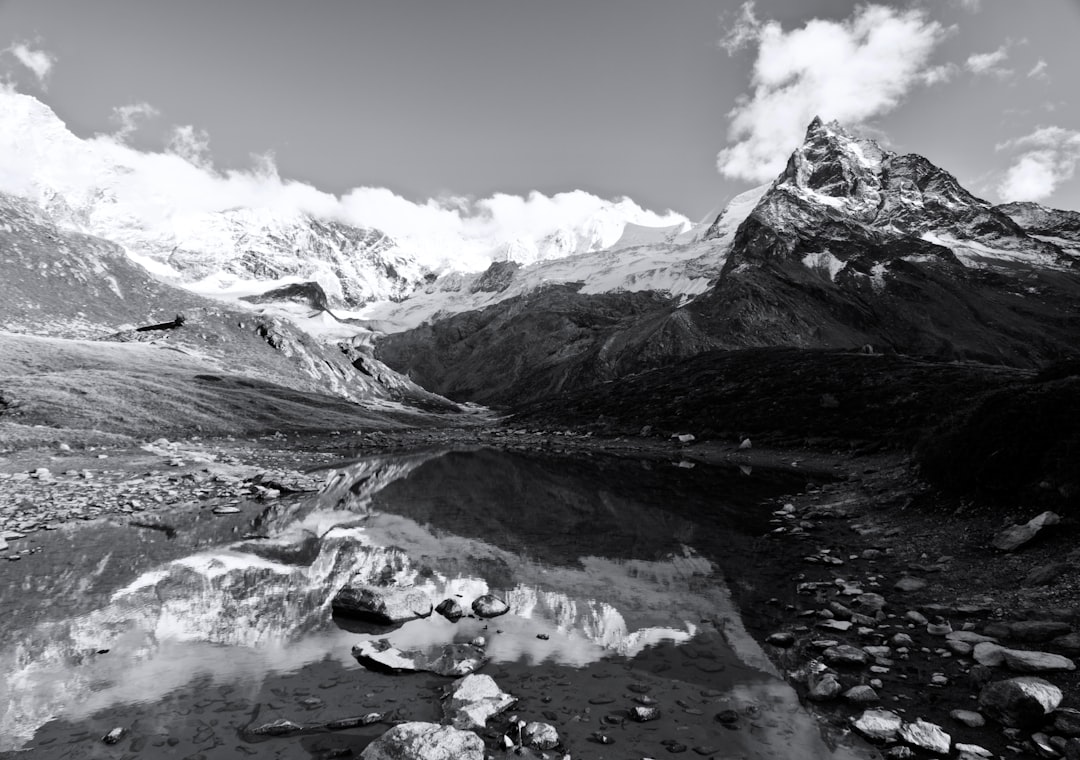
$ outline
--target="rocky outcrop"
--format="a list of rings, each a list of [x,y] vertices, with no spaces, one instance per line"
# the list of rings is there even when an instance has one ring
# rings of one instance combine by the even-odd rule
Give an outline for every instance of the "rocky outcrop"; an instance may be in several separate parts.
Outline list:
[[[364,760],[483,760],[485,747],[482,739],[474,733],[432,723],[408,722],[395,726],[366,747],[360,756]]]

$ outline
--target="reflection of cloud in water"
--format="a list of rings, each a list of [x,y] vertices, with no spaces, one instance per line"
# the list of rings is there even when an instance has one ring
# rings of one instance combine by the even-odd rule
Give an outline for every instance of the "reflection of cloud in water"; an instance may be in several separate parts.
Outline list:
[[[255,683],[270,674],[295,671],[328,655],[350,663],[349,648],[363,636],[337,630],[329,621],[328,599],[354,575],[367,582],[386,577],[425,589],[436,603],[443,597],[461,594],[463,606],[488,590],[503,595],[511,605],[511,614],[491,621],[465,620],[455,626],[436,614],[385,635],[399,647],[434,646],[484,633],[494,660],[550,661],[581,666],[610,653],[632,655],[656,641],[685,641],[694,634],[690,621],[715,612],[722,599],[710,563],[688,553],[663,562],[616,561],[587,557],[578,568],[552,568],[474,540],[452,536],[437,537],[409,519],[373,513],[362,527],[328,528],[341,518],[356,523],[356,513],[312,508],[294,513],[295,521],[277,523],[273,540],[194,554],[149,571],[113,595],[107,606],[68,620],[34,625],[0,653],[0,666],[6,674],[5,693],[0,693],[0,733],[6,750],[28,741],[39,726],[56,716],[78,720],[110,705],[156,701],[204,673],[219,683],[238,681]],[[324,529],[311,565],[289,564],[266,558],[319,527]],[[496,588],[480,574],[494,563],[505,569]]]

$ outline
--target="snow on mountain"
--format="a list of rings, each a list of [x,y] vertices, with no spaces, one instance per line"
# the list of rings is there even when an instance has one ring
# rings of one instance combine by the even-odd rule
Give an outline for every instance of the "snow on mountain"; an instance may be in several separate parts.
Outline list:
[[[270,161],[263,160],[254,170],[218,172],[204,157],[138,151],[109,135],[83,139],[73,134],[49,107],[32,97],[0,88],[0,189],[35,201],[59,226],[106,238],[123,246],[132,258],[160,276],[169,277],[203,294],[226,295],[259,287],[313,281],[321,286],[335,307],[356,308],[372,302],[400,300],[433,278],[433,271],[481,271],[494,260],[531,264],[605,249],[619,240],[628,224],[688,228],[688,222],[676,213],[655,214],[626,199],[609,201],[578,191],[548,197],[535,192],[524,198],[499,194],[483,200],[413,203],[380,188],[358,188],[339,198],[304,184],[281,179]]]
[[[609,242],[601,238],[594,244],[607,246],[600,249],[538,260],[504,258],[482,274],[465,275],[454,272],[442,276],[402,301],[374,303],[355,313],[356,317],[374,321],[382,331],[398,332],[457,313],[481,309],[554,283],[580,283],[579,293],[594,294],[621,291],[633,292],[655,291],[681,298],[689,298],[705,292],[718,277],[739,226],[770,186],[766,184],[736,196],[716,217],[692,226],[687,223],[662,228],[624,223],[618,238]],[[500,277],[492,276],[497,269]]]

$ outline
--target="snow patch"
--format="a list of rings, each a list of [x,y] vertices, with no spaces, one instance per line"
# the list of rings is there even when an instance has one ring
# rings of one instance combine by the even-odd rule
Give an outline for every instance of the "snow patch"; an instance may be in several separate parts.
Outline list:
[[[838,274],[846,267],[846,263],[834,256],[831,252],[826,251],[824,252],[810,253],[803,257],[802,261],[803,265],[810,269],[823,270],[828,272],[831,281],[835,281]]]

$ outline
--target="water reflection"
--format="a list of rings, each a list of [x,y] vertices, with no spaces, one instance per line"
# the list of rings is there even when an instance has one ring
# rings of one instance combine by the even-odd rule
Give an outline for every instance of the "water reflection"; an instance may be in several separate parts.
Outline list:
[[[316,497],[273,504],[251,521],[250,530],[265,539],[236,541],[226,532],[216,546],[144,568],[136,578],[118,585],[103,604],[62,619],[23,619],[0,652],[0,667],[7,676],[0,692],[0,749],[15,749],[32,740],[41,725],[58,717],[72,723],[113,707],[156,703],[201,675],[218,684],[254,684],[280,673],[294,673],[328,658],[354,669],[349,648],[364,638],[388,638],[401,649],[432,648],[485,635],[493,662],[584,666],[610,656],[636,658],[666,646],[701,640],[701,625],[724,632],[709,647],[717,672],[731,668],[730,687],[778,689],[771,667],[742,627],[715,563],[693,544],[707,543],[715,552],[721,531],[758,529],[747,505],[792,484],[761,481],[747,488],[745,475],[712,476],[703,469],[645,468],[634,462],[547,460],[480,450],[356,461],[327,474],[327,487]],[[328,602],[350,580],[368,583],[387,580],[424,590],[434,602],[456,596],[464,604],[489,591],[507,599],[511,613],[492,622],[466,618],[454,625],[435,614],[385,633],[354,633],[336,626]],[[82,531],[84,543],[94,544],[94,527]],[[5,598],[5,608],[17,607],[19,599]]]

